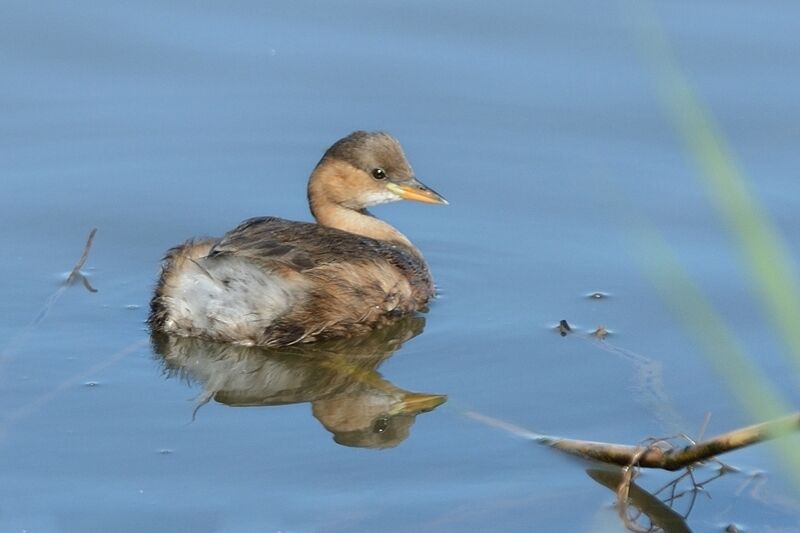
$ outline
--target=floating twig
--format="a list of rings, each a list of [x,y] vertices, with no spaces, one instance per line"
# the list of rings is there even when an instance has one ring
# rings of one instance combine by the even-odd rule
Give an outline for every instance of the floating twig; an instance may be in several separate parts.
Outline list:
[[[94,293],[98,290],[91,286],[86,276],[80,271],[87,259],[93,243],[94,238],[98,228],[92,228],[89,235],[81,256],[71,271],[67,279],[66,284],[71,285],[80,280],[88,291]]]
[[[642,445],[630,445],[580,440],[550,436],[523,428],[502,420],[473,411],[465,411],[464,415],[484,424],[553,448],[571,455],[624,467],[633,466],[645,468],[653,468],[675,471],[697,463],[714,459],[718,455],[736,450],[751,445],[785,436],[800,430],[800,412],[776,419],[742,428],[705,440],[682,447],[674,446],[668,441],[672,438],[656,439],[649,439]],[[730,466],[722,465],[724,469],[732,470]]]
[[[658,468],[673,471],[713,458],[718,455],[739,449],[754,444],[774,439],[800,430],[800,412],[788,416],[739,429],[684,447],[675,447],[666,440],[653,439],[646,447],[549,437],[540,437],[537,441],[569,454],[622,466],[632,465],[644,468]]]
[[[0,372],[5,361],[12,356],[30,335],[37,326],[43,321],[66,290],[75,282],[80,279],[85,287],[91,292],[98,292],[89,283],[87,278],[82,274],[80,270],[86,261],[90,252],[97,228],[93,228],[90,233],[81,256],[64,283],[59,286],[49,297],[36,316],[29,324],[9,341],[0,351]]]

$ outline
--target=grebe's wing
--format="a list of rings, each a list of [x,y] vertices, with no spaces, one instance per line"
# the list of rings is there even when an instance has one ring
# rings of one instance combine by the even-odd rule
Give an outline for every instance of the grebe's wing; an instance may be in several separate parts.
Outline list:
[[[273,265],[282,265],[299,272],[327,264],[338,263],[348,263],[353,264],[388,261],[392,263],[403,260],[404,254],[397,246],[366,237],[317,224],[287,220],[273,217],[262,217],[247,220],[224,236],[213,246],[209,253],[209,258],[231,255],[256,261],[266,266]]]
[[[250,259],[262,264],[277,264],[298,271],[306,270],[314,267],[315,263],[311,253],[303,247],[285,238],[286,233],[295,230],[302,233],[303,227],[312,224],[290,221],[273,217],[261,217],[247,220],[226,234],[218,241],[214,245],[208,253],[209,258],[232,256]]]

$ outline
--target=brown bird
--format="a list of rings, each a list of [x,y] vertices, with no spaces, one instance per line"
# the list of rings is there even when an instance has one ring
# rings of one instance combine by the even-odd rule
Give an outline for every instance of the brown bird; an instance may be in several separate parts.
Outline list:
[[[336,142],[326,152],[309,177],[308,202],[317,224],[267,217],[249,219],[219,239],[191,240],[170,250],[163,261],[161,275],[151,303],[149,323],[153,330],[185,336],[194,336],[246,345],[279,346],[361,334],[424,308],[435,292],[430,273],[421,252],[400,232],[367,211],[370,206],[403,199],[446,205],[446,199],[417,180],[398,141],[388,134],[358,131]]]

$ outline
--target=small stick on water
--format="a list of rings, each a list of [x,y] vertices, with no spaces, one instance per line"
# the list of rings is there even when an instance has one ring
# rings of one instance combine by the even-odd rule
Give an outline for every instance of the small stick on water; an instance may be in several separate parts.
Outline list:
[[[800,412],[788,416],[739,429],[683,447],[675,447],[663,440],[654,440],[646,447],[576,440],[553,437],[538,439],[540,443],[548,445],[566,453],[617,465],[627,467],[631,465],[646,468],[658,468],[673,471],[713,458],[717,455],[787,435],[800,430]]]
[[[66,283],[68,286],[80,279],[82,282],[85,288],[91,292],[97,292],[97,289],[93,288],[86,277],[82,274],[81,269],[86,261],[90,252],[97,229],[98,228],[92,228],[81,256],[80,258],[73,268],[68,277]]]
[[[645,494],[655,502],[656,497],[644,492],[632,482],[639,468],[653,468],[674,471],[686,469],[686,473],[670,484],[673,488],[672,493],[665,502],[671,507],[672,502],[684,494],[674,494],[679,481],[687,476],[692,480],[693,489],[689,492],[695,496],[709,482],[735,469],[716,460],[717,455],[794,433],[800,430],[800,412],[729,432],[697,443],[684,436],[691,444],[683,447],[676,446],[667,441],[676,438],[650,439],[637,446],[578,440],[548,436],[472,411],[462,413],[477,421],[574,456],[622,467],[614,484],[608,481],[600,481],[610,488],[615,485],[618,512],[628,531],[645,532],[654,530],[638,526],[628,512],[630,503],[647,515],[653,523],[668,523],[682,527],[671,528],[670,531],[690,531],[675,512],[664,513],[666,506],[662,505],[654,512],[651,505],[642,506],[641,495]],[[694,477],[693,468],[703,461],[714,461],[720,464],[719,472],[704,482],[698,482]],[[693,498],[688,513],[694,504]],[[590,469],[590,476],[595,477]]]
[[[647,445],[632,445],[580,440],[550,436],[527,430],[504,421],[471,411],[463,414],[473,419],[485,424],[534,441],[571,455],[625,467],[654,468],[675,471],[697,463],[713,459],[718,455],[794,433],[800,430],[800,412],[732,431],[679,448],[669,443],[667,439],[648,439]]]
[[[80,279],[86,289],[93,293],[98,291],[89,284],[88,280],[80,271],[87,259],[91,249],[97,228],[92,228],[89,235],[81,256],[71,271],[65,282],[58,287],[49,297],[33,321],[8,342],[5,347],[0,348],[0,371],[2,371],[3,363],[22,345],[39,323],[41,323],[66,290],[75,282]]]

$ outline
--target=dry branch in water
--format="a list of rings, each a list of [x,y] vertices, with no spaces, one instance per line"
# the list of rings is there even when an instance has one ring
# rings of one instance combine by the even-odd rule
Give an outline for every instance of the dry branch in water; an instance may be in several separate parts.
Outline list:
[[[569,454],[626,467],[635,466],[646,468],[658,468],[674,471],[740,448],[786,435],[800,429],[800,412],[785,417],[739,429],[696,443],[683,447],[676,447],[665,440],[654,440],[647,446],[636,446],[577,440],[543,436],[537,439],[541,444],[545,444]]]
[[[91,292],[97,292],[97,289],[91,286],[87,278],[82,274],[81,269],[86,261],[92,246],[94,238],[98,228],[92,228],[81,256],[71,271],[65,284],[70,285],[79,280],[83,283],[84,287]]]

